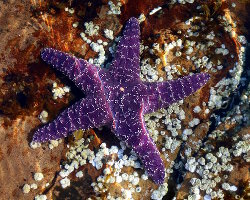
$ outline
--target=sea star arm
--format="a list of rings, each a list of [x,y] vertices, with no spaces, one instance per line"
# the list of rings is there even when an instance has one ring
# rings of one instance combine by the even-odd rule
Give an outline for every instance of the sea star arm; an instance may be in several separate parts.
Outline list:
[[[176,80],[166,81],[164,82],[146,83],[148,87],[147,86],[147,90],[148,96],[146,97],[145,104],[145,108],[144,112],[147,113],[153,112],[161,108],[167,107],[173,103],[177,102],[182,99],[190,95],[206,84],[206,83],[209,79],[209,74],[205,73],[197,73],[199,74],[190,75]]]
[[[82,99],[67,109],[62,112],[55,120],[47,124],[39,129],[35,132],[33,137],[33,141],[38,142],[44,142],[61,138],[66,137],[73,131],[80,129],[84,130],[90,128],[99,127],[108,123],[112,121],[112,120],[107,104],[103,98],[100,97],[96,98],[93,97],[89,98]]]
[[[150,137],[145,124],[143,117],[143,102],[141,105],[136,101],[131,101],[128,105],[122,104],[125,106],[116,118],[120,119],[116,121],[115,128],[115,133],[117,137],[126,142],[126,144],[132,148],[136,152],[148,174],[156,184],[163,184],[165,177],[165,168],[159,152],[156,146],[153,141]]]
[[[92,93],[98,92],[98,91],[101,87],[101,81],[98,75],[98,71],[102,70],[100,69],[99,69],[93,65],[82,59],[79,59],[66,53],[50,48],[46,48],[41,51],[41,56],[43,60],[49,64],[50,64],[56,69],[60,71],[65,75],[69,77],[79,88],[87,93]]]
[[[140,63],[140,29],[138,21],[136,18],[132,17],[128,21],[124,30],[123,35],[121,38],[117,47],[117,51],[116,51],[114,59],[111,64],[110,67],[110,73],[113,78],[118,81],[125,83],[133,81],[140,80],[139,73],[140,75],[139,61]]]

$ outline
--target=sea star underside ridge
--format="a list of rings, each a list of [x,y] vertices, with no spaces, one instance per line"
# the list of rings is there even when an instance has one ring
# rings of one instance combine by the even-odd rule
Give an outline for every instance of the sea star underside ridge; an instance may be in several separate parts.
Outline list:
[[[115,135],[129,146],[136,152],[143,164],[147,172],[155,183],[160,184],[164,183],[165,173],[165,168],[159,152],[153,141],[150,137],[145,125],[143,115],[157,110],[163,108],[188,96],[204,85],[209,80],[209,75],[205,73],[201,73],[184,77],[184,78],[170,81],[149,83],[140,81],[140,59],[139,55],[140,43],[140,31],[139,24],[136,18],[130,18],[125,27],[124,31],[117,48],[113,61],[108,69],[97,67],[82,59],[77,58],[66,53],[50,48],[43,49],[41,53],[42,59],[67,76],[86,94],[86,98],[80,100],[70,107],[65,110],[54,120],[36,131],[33,137],[33,141],[42,142],[62,138],[67,136],[73,131],[80,129],[86,129],[108,125],[111,127]]]

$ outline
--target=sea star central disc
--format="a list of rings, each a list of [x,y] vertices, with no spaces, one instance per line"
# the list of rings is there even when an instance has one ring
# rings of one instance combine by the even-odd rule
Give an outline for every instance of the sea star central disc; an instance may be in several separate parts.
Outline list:
[[[43,60],[50,64],[56,69],[62,72],[72,80],[80,89],[86,93],[86,98],[82,99],[64,111],[54,120],[36,131],[33,137],[33,141],[43,142],[68,136],[73,131],[80,129],[87,129],[107,125],[111,126],[114,133],[119,139],[126,142],[138,155],[149,175],[155,183],[160,184],[164,183],[165,173],[165,168],[159,152],[153,141],[150,137],[146,128],[143,115],[168,106],[171,104],[180,100],[194,92],[205,84],[209,80],[209,75],[205,73],[201,73],[175,80],[163,82],[148,83],[140,81],[140,59],[139,55],[140,43],[140,33],[139,24],[136,18],[130,18],[127,23],[117,48],[114,59],[111,64],[109,69],[103,69],[95,66],[82,59],[77,58],[68,54],[49,48],[45,48],[41,54]]]

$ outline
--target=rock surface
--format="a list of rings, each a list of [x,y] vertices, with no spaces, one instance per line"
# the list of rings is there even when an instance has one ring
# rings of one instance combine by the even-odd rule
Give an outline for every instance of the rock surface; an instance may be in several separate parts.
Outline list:
[[[0,148],[0,199],[33,199],[39,195],[46,195],[48,199],[110,199],[114,198],[129,199],[131,194],[134,199],[185,199],[202,197],[211,198],[216,191],[216,198],[229,199],[248,198],[249,162],[249,74],[243,63],[249,64],[249,59],[244,60],[244,54],[249,55],[245,38],[249,41],[249,22],[250,4],[246,1],[196,1],[192,3],[172,3],[160,0],[154,1],[149,0],[117,1],[109,2],[105,0],[91,1],[19,1],[9,0],[0,2],[0,22],[1,26],[0,63],[0,137],[3,142]],[[206,86],[180,103],[145,117],[149,132],[159,148],[165,163],[167,175],[164,186],[156,186],[146,175],[135,155],[115,138],[108,129],[75,132],[73,136],[62,141],[43,144],[35,149],[31,148],[30,141],[35,129],[42,125],[41,118],[46,122],[55,118],[60,111],[83,96],[66,78],[41,61],[39,53],[42,47],[51,47],[74,54],[87,60],[104,65],[109,64],[118,39],[112,39],[111,35],[105,34],[104,30],[110,29],[116,38],[121,34],[124,23],[132,16],[143,19],[142,12],[146,20],[141,22],[141,40],[142,44],[141,65],[141,79],[149,81],[172,79],[192,73],[206,71],[211,74],[212,79]],[[95,52],[91,47],[91,42],[97,43],[101,38],[105,54]],[[70,86],[70,92],[63,93],[62,98],[53,98],[55,87],[59,90],[66,86]],[[218,176],[222,179],[214,186],[209,187],[203,184],[214,179]],[[212,170],[216,163],[228,166],[217,172]],[[41,172],[44,177],[41,181],[33,180],[36,172]],[[62,170],[71,182],[67,187],[67,179],[62,183]],[[34,188],[37,183],[37,189],[24,189],[25,183]],[[207,154],[215,160],[211,168]],[[229,150],[224,158],[217,152]],[[203,183],[197,185],[191,182],[198,179]],[[118,167],[120,162],[128,162],[126,166]],[[46,111],[49,116],[41,115],[42,111]],[[106,60],[102,63],[101,56],[105,56]],[[126,174],[134,176],[126,178]],[[72,165],[74,170],[69,172]]]

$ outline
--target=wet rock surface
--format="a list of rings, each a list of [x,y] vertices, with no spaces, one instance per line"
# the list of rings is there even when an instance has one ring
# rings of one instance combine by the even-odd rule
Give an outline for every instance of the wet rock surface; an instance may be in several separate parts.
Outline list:
[[[192,3],[171,3],[171,1],[136,1],[100,1],[0,1],[0,39],[0,137],[3,142],[0,147],[0,199],[33,199],[45,194],[48,199],[110,199],[114,198],[129,199],[132,194],[133,199],[181,199],[196,198],[247,199],[249,191],[248,181],[249,177],[249,135],[249,70],[245,67],[249,62],[249,50],[244,48],[247,44],[242,35],[249,41],[249,20],[250,4],[246,1],[237,2],[231,1],[196,1]],[[142,45],[141,64],[141,76],[144,81],[154,81],[174,79],[188,74],[206,71],[211,74],[211,79],[206,86],[180,103],[145,117],[148,130],[159,149],[166,166],[167,177],[163,186],[157,186],[145,175],[145,171],[138,166],[139,161],[130,149],[123,147],[107,128],[74,133],[73,136],[62,141],[43,144],[36,148],[30,144],[34,130],[42,125],[42,120],[51,121],[65,108],[84,96],[66,77],[55,71],[40,59],[40,50],[44,47],[52,47],[98,63],[99,52],[94,51],[90,44],[102,39],[106,60],[99,65],[105,66],[110,62],[118,40],[125,22],[133,16],[143,20],[142,12],[146,20],[141,22],[141,41]],[[70,92],[63,94],[62,98],[53,98],[55,82],[57,88],[70,87]],[[107,29],[112,30],[114,39],[110,39],[103,31]],[[40,171],[44,177],[41,181],[35,180],[34,175]],[[119,163],[129,160],[130,164],[117,167],[112,161]],[[24,187],[25,183],[30,186],[35,183],[38,189]],[[62,169],[67,175],[70,185],[62,174]],[[46,111],[49,116],[41,115],[42,111]],[[74,166],[73,171],[69,173],[70,166]],[[93,26],[84,23],[93,21]],[[220,151],[229,153],[220,155]],[[222,170],[213,170],[215,166]],[[211,154],[213,159],[218,161],[211,162]],[[126,174],[134,176],[126,178]],[[79,157],[84,161],[80,164]],[[190,167],[195,164],[195,169]],[[96,166],[101,163],[101,167]]]

